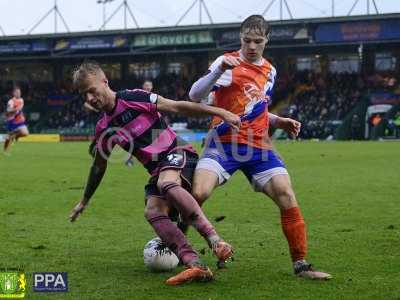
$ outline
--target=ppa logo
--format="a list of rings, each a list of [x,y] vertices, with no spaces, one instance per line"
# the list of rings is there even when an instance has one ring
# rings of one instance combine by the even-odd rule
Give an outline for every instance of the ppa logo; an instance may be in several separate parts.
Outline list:
[[[66,272],[44,272],[42,273],[33,273],[33,292],[68,292],[68,277]]]

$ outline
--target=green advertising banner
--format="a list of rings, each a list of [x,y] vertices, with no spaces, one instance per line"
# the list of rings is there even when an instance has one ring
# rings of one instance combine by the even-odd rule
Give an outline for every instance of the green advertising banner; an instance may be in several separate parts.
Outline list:
[[[136,47],[147,46],[158,46],[181,45],[191,45],[198,44],[211,43],[215,41],[209,31],[197,31],[195,32],[180,32],[170,33],[148,34],[143,34],[135,36],[132,46]]]

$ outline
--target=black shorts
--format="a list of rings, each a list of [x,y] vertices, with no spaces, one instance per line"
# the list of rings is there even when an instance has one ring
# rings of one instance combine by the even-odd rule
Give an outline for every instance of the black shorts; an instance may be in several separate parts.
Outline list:
[[[164,170],[171,169],[176,169],[181,171],[181,175],[182,187],[186,189],[189,192],[191,192],[193,178],[195,169],[199,158],[197,154],[189,151],[183,150],[178,149],[169,153],[159,164],[159,173]],[[157,187],[157,183],[159,176],[157,175],[151,177],[145,187],[145,198],[147,199],[149,196],[162,197],[162,196]]]

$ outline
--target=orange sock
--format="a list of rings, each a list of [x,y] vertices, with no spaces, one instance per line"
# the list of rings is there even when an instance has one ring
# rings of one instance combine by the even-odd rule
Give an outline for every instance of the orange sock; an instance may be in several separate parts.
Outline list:
[[[306,255],[307,249],[307,239],[306,234],[305,223],[303,218],[299,207],[294,207],[289,209],[281,211],[281,223],[283,231],[287,239],[289,246],[291,257],[293,262],[304,259]]]

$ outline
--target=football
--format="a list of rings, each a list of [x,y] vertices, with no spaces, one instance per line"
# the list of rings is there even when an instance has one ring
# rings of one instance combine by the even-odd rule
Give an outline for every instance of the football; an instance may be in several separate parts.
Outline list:
[[[151,271],[156,272],[172,271],[178,265],[179,261],[178,257],[165,245],[159,237],[156,237],[151,240],[145,245],[143,255],[144,253],[144,263]]]

